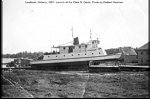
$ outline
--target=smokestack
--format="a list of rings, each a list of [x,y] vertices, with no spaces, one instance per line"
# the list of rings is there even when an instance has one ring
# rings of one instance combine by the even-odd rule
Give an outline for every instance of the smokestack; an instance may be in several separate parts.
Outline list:
[[[76,37],[75,39],[74,37],[73,45],[78,45],[79,43],[78,37]]]

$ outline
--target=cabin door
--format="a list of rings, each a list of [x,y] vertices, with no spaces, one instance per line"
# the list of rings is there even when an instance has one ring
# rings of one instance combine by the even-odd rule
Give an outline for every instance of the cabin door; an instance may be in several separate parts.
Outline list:
[[[69,51],[69,53],[73,52],[73,47],[69,47],[68,53]]]

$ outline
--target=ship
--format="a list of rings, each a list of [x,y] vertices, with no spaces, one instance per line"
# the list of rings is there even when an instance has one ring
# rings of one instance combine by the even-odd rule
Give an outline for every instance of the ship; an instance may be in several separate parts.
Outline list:
[[[121,53],[119,53],[111,55],[107,55],[104,50],[100,47],[97,46],[101,43],[100,42],[98,39],[98,38],[94,40],[90,39],[87,43],[79,43],[79,39],[78,37],[74,37],[71,45],[65,45],[53,46],[52,48],[57,50],[51,51],[53,52],[42,54],[44,55],[39,56],[37,60],[34,60],[30,62],[30,66],[33,68],[40,69],[50,70],[48,69],[55,70],[80,70],[82,71],[87,70],[93,65],[98,65],[101,63],[108,61],[115,61],[115,65],[117,63],[121,56]]]

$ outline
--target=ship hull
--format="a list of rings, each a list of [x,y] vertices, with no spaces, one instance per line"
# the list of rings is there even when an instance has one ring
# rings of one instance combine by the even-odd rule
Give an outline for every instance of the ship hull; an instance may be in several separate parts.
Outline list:
[[[31,67],[32,69],[41,70],[54,70],[57,71],[55,70],[60,71],[71,71],[69,70],[76,71],[87,71],[88,70],[89,62],[87,61],[81,61],[83,62],[79,61],[81,62],[69,62],[57,63],[53,63],[39,64],[32,64]]]
[[[118,60],[121,56],[121,54],[117,54],[115,55],[107,55],[103,56],[89,57],[76,58],[62,59],[48,60],[32,61],[30,64],[33,69],[38,69],[43,70],[41,69],[48,70],[59,70],[57,71],[66,70],[72,70],[87,71],[89,69],[90,61],[101,61]]]

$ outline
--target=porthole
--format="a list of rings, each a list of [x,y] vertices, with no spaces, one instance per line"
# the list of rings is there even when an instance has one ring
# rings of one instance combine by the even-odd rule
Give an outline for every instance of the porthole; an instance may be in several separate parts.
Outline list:
[[[100,55],[100,52],[99,53]]]
[[[48,57],[49,57],[49,56],[48,55]]]
[[[86,56],[86,53],[85,54]]]
[[[65,58],[65,55],[64,56]]]
[[[92,54],[93,56],[93,53]]]
[[[80,55],[79,53],[78,56]]]
[[[57,57],[57,56],[56,55],[56,57]]]
[[[73,57],[73,54],[72,55]]]

